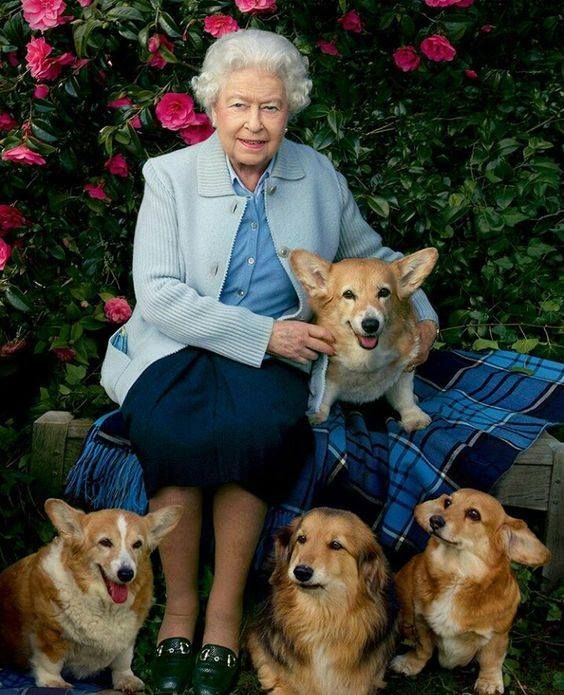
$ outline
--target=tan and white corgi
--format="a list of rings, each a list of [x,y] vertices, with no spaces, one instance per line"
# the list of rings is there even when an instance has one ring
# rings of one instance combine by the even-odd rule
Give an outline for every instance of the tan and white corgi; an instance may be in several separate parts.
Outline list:
[[[83,678],[110,667],[113,687],[118,690],[133,692],[143,689],[144,683],[132,673],[131,665],[135,640],[150,608],[153,590],[153,576],[149,555],[165,535],[174,528],[181,516],[182,506],[169,506],[143,517],[123,510],[104,510],[87,514],[57,499],[47,499],[44,509],[59,533],[50,544],[12,565],[0,574],[0,661],[23,670],[32,669],[38,687],[70,688],[62,677],[63,670],[72,677]]]
[[[333,403],[338,399],[358,404],[373,401],[384,395],[400,415],[402,427],[408,432],[426,427],[432,420],[416,403],[413,391],[413,373],[404,371],[418,353],[419,341],[416,320],[409,298],[420,286],[432,270],[438,258],[438,251],[433,248],[427,248],[392,262],[373,258],[363,259],[346,259],[336,263],[331,263],[312,253],[299,249],[291,252],[290,261],[295,274],[307,291],[316,323],[329,329],[335,338],[335,355],[329,358],[324,395],[318,412],[310,418],[313,423],[326,421]]]

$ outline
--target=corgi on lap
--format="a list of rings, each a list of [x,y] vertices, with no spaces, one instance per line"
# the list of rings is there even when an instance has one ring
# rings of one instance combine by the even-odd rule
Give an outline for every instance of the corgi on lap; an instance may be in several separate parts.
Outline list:
[[[37,687],[69,688],[62,675],[63,670],[74,677],[83,678],[110,667],[114,689],[131,692],[144,689],[144,683],[132,673],[131,666],[135,639],[150,609],[153,590],[153,576],[149,555],[164,536],[175,527],[183,511],[181,506],[168,506],[142,517],[124,510],[104,510],[86,514],[56,498],[45,501],[45,510],[59,534],[51,543],[7,568],[0,575],[0,662],[25,670],[32,669]]]
[[[307,291],[316,323],[329,329],[334,336],[336,354],[329,358],[325,390],[319,411],[309,419],[315,424],[325,421],[334,402],[338,399],[357,404],[373,401],[384,395],[400,415],[402,427],[408,432],[426,427],[432,420],[416,403],[413,391],[413,373],[404,371],[418,353],[419,341],[416,319],[410,300],[411,296],[420,286],[436,264],[438,253],[435,248],[427,248],[392,262],[373,258],[361,259],[346,259],[336,263],[331,263],[308,251],[297,249],[291,253],[290,260],[294,273]]]

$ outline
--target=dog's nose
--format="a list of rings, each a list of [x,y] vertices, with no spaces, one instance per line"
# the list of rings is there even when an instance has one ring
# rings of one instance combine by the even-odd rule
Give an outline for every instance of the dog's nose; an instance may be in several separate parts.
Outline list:
[[[431,528],[433,531],[438,529],[444,527],[446,523],[443,517],[439,515],[435,515],[431,516],[429,521]]]
[[[361,325],[363,331],[367,334],[373,334],[377,332],[379,328],[380,323],[378,319],[374,318],[367,318],[362,320]]]
[[[134,576],[134,570],[128,567],[123,567],[118,570],[117,575],[118,579],[122,582],[126,583],[132,580]]]
[[[301,582],[305,582],[309,580],[313,576],[314,572],[313,568],[309,566],[305,565],[299,565],[295,567],[293,572],[296,578]]]

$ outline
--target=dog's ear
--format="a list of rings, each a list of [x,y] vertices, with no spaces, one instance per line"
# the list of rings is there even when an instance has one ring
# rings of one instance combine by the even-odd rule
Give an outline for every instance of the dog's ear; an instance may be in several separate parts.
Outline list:
[[[150,513],[145,516],[145,520],[147,525],[148,535],[148,543],[150,550],[154,550],[160,542],[178,523],[183,513],[183,507],[180,505],[170,505]]]
[[[274,540],[275,566],[277,568],[281,566],[287,566],[289,562],[292,550],[291,542],[292,538],[298,527],[303,517],[300,516],[295,518],[286,526],[280,529],[275,533]]]
[[[499,531],[500,535],[508,556],[510,560],[521,564],[533,566],[540,566],[549,562],[551,558],[551,553],[536,537],[530,530],[524,521],[506,515],[505,520]]]
[[[398,278],[398,294],[401,299],[405,299],[412,295],[420,286],[432,270],[438,259],[438,252],[434,247],[429,247],[409,255],[392,263]]]
[[[328,282],[331,263],[314,254],[302,249],[296,249],[291,252],[289,260],[292,268],[296,276],[306,290],[310,297],[321,297],[326,295],[328,290]]]
[[[381,549],[377,543],[373,540],[367,544],[361,553],[359,559],[359,573],[369,595],[376,599],[387,581],[387,564]]]
[[[86,515],[83,511],[72,507],[62,500],[54,498],[48,498],[44,504],[44,508],[49,518],[61,536],[66,537],[74,537],[80,539],[83,537],[82,520]]]

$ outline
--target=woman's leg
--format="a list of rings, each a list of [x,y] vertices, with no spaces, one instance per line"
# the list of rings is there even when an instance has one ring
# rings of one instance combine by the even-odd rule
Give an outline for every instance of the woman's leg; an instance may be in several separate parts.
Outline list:
[[[158,491],[149,504],[150,511],[154,511],[166,505],[179,504],[184,507],[184,512],[178,524],[172,532],[166,536],[159,546],[159,551],[165,579],[166,591],[166,606],[158,637],[158,642],[171,637],[184,637],[192,641],[199,607],[198,583],[199,550],[202,520],[202,493],[199,488],[189,487],[166,487]]]
[[[210,643],[227,647],[239,653],[239,637],[243,607],[243,596],[248,573],[261,532],[267,507],[266,503],[236,484],[227,484],[220,487],[215,494],[213,504],[213,515],[215,539],[215,560],[214,579],[207,607],[205,629],[203,644]]]

